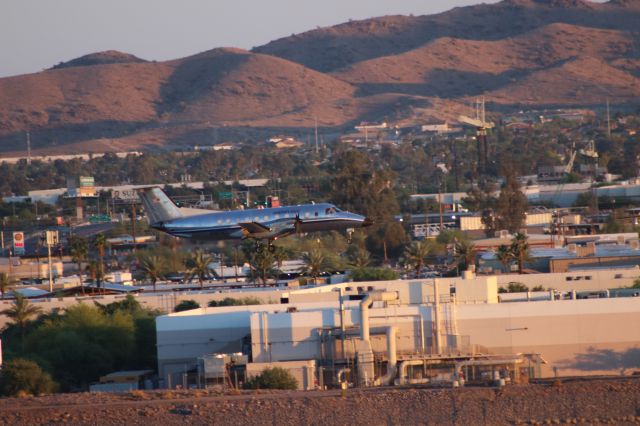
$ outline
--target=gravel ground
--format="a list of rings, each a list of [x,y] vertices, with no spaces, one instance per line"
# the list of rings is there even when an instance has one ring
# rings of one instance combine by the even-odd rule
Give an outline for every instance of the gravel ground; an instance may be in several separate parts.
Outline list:
[[[380,425],[412,425],[417,424],[450,425],[483,425],[606,424],[625,425],[640,424],[640,379],[597,379],[538,384],[508,386],[502,389],[480,388],[445,389],[397,388],[349,390],[345,399],[338,391],[289,392],[281,391],[263,391],[228,393],[210,390],[135,392],[119,394],[65,394],[36,397],[0,399],[0,425],[41,425],[60,424],[83,425],[278,425],[321,424]]]

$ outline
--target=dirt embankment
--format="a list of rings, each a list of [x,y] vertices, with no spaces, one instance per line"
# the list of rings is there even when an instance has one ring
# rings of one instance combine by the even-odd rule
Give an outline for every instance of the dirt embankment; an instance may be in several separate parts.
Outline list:
[[[508,386],[502,389],[476,388],[452,389],[396,388],[388,389],[350,390],[346,398],[342,398],[339,391],[313,392],[266,392],[225,395],[211,391],[181,391],[135,392],[117,395],[97,394],[72,394],[47,396],[36,398],[9,398],[0,400],[0,425],[70,424],[79,425],[207,424],[260,425],[336,424],[373,425],[450,424],[455,425],[572,424],[640,424],[640,379],[631,380],[596,380],[569,382],[558,385],[549,384]]]

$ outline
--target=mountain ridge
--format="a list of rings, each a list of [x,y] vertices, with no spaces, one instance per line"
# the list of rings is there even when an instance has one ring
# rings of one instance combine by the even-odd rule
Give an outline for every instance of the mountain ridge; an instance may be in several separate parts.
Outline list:
[[[361,121],[389,119],[408,125],[431,120],[455,119],[475,96],[485,95],[491,108],[503,110],[546,105],[574,107],[604,103],[607,98],[612,105],[638,105],[640,90],[640,31],[633,24],[640,22],[640,0],[613,0],[607,3],[593,3],[582,0],[506,0],[499,3],[462,7],[434,15],[412,16],[395,15],[345,23],[276,40],[249,51],[231,47],[213,49],[169,61],[146,61],[124,52],[106,51],[81,56],[39,73],[0,78],[0,152],[16,152],[29,130],[34,151],[69,152],[181,147],[222,142],[229,139],[260,139],[270,134],[288,132],[303,137],[317,123],[323,132],[336,134]]]

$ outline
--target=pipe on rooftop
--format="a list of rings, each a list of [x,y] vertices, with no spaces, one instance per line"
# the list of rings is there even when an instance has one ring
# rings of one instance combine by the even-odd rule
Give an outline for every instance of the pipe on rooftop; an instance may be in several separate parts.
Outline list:
[[[373,304],[373,302],[380,301],[392,301],[398,299],[398,294],[396,291],[386,292],[379,291],[377,292],[371,292],[366,295],[364,299],[362,299],[359,305],[360,309],[360,336],[363,341],[370,341],[370,336],[369,309]]]

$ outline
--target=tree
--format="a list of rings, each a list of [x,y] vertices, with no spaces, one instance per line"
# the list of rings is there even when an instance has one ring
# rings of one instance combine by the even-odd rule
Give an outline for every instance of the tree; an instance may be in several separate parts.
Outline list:
[[[526,261],[530,260],[530,255],[528,241],[528,237],[521,233],[516,233],[513,238],[510,248],[514,259],[518,262],[518,273],[523,274],[524,264]]]
[[[211,270],[209,266],[213,260],[211,256],[207,254],[202,250],[198,249],[193,252],[191,257],[187,261],[189,280],[190,282],[193,278],[197,277],[202,290],[204,284],[204,280],[211,277]]]
[[[520,185],[516,178],[515,172],[511,169],[505,169],[505,183],[501,190],[496,207],[496,229],[506,229],[513,233],[517,232],[523,225],[526,217],[526,213],[528,206],[528,201],[526,196],[520,189]]]
[[[505,245],[500,245],[496,252],[496,256],[503,266],[508,273],[510,271],[509,264],[513,261],[514,257],[513,253],[510,247]]]
[[[250,263],[251,271],[261,280],[263,285],[266,286],[267,281],[269,277],[274,275],[276,271],[274,269],[275,258],[274,254],[266,250],[261,250],[263,251],[253,253],[250,257]]]
[[[279,367],[275,367],[271,368],[267,368],[260,374],[250,379],[246,382],[244,387],[248,389],[273,389],[296,390],[298,387],[298,383],[294,376],[289,371]]]
[[[310,275],[314,281],[314,285],[317,284],[317,277],[323,272],[326,267],[326,259],[324,254],[318,249],[312,249],[311,251],[303,253],[302,258],[304,264],[301,268],[300,273]]]
[[[95,237],[94,245],[98,252],[99,260],[98,267],[100,271],[96,274],[97,280],[97,286],[101,288],[101,282],[105,274],[104,263],[105,249],[107,245],[106,237],[102,232]]]
[[[42,370],[38,364],[33,361],[19,358],[16,358],[5,363],[0,371],[0,394],[4,396],[37,395],[55,392],[56,386],[49,374]]]
[[[140,267],[144,274],[152,283],[154,292],[156,291],[156,284],[158,280],[163,278],[164,275],[163,270],[164,264],[161,258],[157,256],[146,256],[142,258],[140,263]]]
[[[88,252],[88,245],[86,239],[78,236],[72,236],[70,243],[70,252],[72,257],[72,261],[77,264],[78,272],[78,276],[82,290],[84,295],[84,286],[82,280],[82,263],[87,260]]]
[[[428,240],[423,240],[414,242],[406,248],[403,255],[405,264],[411,266],[415,271],[416,276],[419,276],[425,264],[427,256],[431,255],[435,250],[434,243]]]
[[[469,269],[471,265],[475,265],[477,251],[473,243],[467,240],[462,240],[456,242],[454,246],[455,254],[455,259],[458,264],[463,264],[465,271]]]
[[[102,270],[98,261],[92,260],[86,266],[86,270],[88,274],[91,278],[93,282],[99,286],[99,282],[100,283],[104,277]]]
[[[374,281],[382,281],[395,280],[399,278],[397,273],[393,270],[388,268],[373,268],[365,267],[363,268],[356,269],[350,272],[351,279],[355,282]]]
[[[358,270],[367,268],[371,262],[370,254],[366,249],[357,247],[357,249],[353,251],[349,257],[349,266],[354,270]]]
[[[22,340],[24,343],[25,328],[31,319],[42,312],[42,307],[32,305],[25,297],[18,293],[15,294],[15,299],[11,307],[0,312],[0,314],[6,315],[20,330]]]
[[[2,272],[0,272],[0,289],[1,297],[4,298],[6,292],[14,283],[15,285],[15,280],[10,277],[8,273]]]
[[[176,312],[180,312],[200,308],[200,304],[198,303],[194,300],[183,300],[175,306],[174,311]]]

